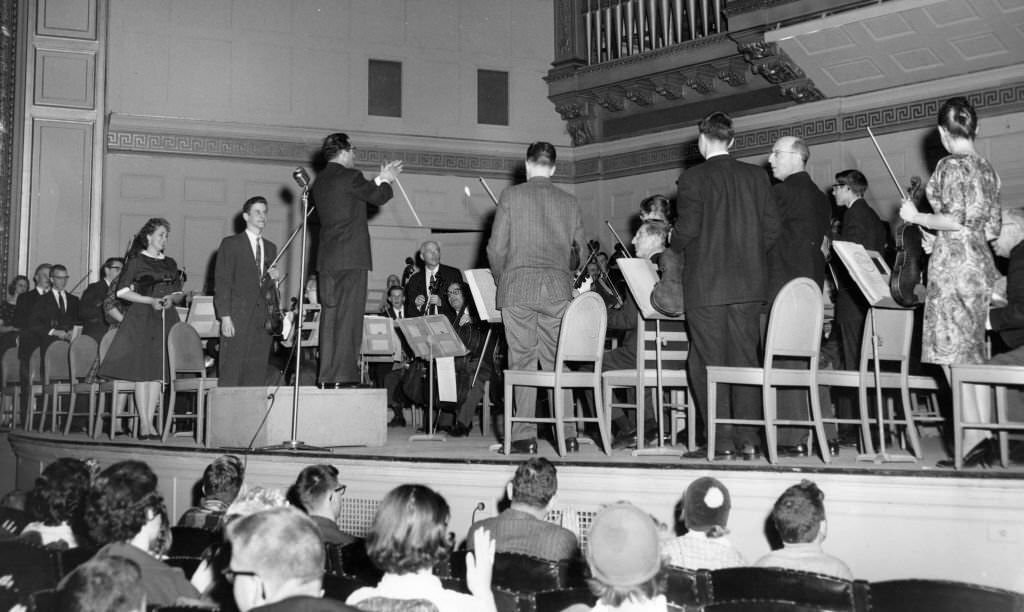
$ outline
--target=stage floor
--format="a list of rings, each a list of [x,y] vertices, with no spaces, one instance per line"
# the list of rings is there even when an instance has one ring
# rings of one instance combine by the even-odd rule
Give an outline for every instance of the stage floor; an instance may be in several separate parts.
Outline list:
[[[619,468],[678,469],[822,473],[898,474],[902,476],[930,476],[982,478],[1024,478],[1024,464],[1011,464],[1007,467],[953,469],[936,467],[936,463],[947,455],[936,429],[924,429],[921,441],[924,458],[911,462],[887,462],[858,459],[858,449],[843,446],[839,455],[826,465],[817,454],[806,457],[780,457],[779,462],[773,465],[764,457],[754,460],[724,460],[709,462],[704,458],[686,459],[681,456],[686,450],[684,445],[663,447],[660,452],[666,454],[634,456],[631,449],[613,449],[611,455],[605,455],[597,444],[581,443],[579,451],[559,458],[552,441],[540,440],[538,454],[560,465],[590,466],[607,465]],[[506,456],[490,449],[498,441],[492,436],[482,436],[478,425],[467,438],[447,438],[443,441],[411,441],[409,437],[417,432],[411,427],[388,428],[386,445],[379,447],[336,447],[314,451],[297,452],[256,448],[246,453],[244,449],[224,447],[199,448],[190,437],[170,437],[166,443],[158,441],[140,441],[123,435],[111,441],[105,433],[95,440],[83,433],[66,436],[49,433],[10,431],[12,437],[26,436],[51,442],[62,440],[77,447],[93,445],[160,448],[168,451],[185,450],[219,454],[229,452],[259,455],[285,454],[321,458],[371,460],[423,461],[437,463],[502,464],[517,463],[525,459],[524,455]],[[890,453],[896,456],[910,457],[910,453],[897,448]]]

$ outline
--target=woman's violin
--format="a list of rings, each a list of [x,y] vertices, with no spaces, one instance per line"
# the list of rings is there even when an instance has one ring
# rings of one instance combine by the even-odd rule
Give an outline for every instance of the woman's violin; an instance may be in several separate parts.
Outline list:
[[[901,219],[894,232],[896,244],[896,257],[890,277],[890,291],[893,298],[900,306],[911,307],[921,302],[915,288],[922,283],[924,253],[922,245],[922,236],[920,227],[915,224],[905,222]],[[922,182],[919,177],[913,176],[906,195],[920,208],[923,192]]]

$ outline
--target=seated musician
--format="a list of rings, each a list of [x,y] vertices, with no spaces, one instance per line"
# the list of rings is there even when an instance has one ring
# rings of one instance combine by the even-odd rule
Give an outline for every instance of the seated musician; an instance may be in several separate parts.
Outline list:
[[[454,437],[467,436],[470,430],[477,405],[483,397],[485,383],[491,380],[494,370],[490,352],[485,350],[485,343],[487,339],[488,323],[481,321],[471,301],[468,287],[463,282],[451,282],[447,289],[447,296],[450,309],[446,314],[468,350],[467,356],[455,358],[456,377],[458,396],[455,421],[448,433]],[[494,339],[486,343],[493,348]]]

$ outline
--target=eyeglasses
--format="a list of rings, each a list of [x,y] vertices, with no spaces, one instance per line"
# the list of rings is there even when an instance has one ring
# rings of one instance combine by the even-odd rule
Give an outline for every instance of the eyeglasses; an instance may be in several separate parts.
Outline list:
[[[796,151],[784,150],[778,150],[774,149],[771,151],[771,155],[778,155],[784,153],[794,154],[798,153]]]
[[[344,495],[347,489],[347,485],[342,484],[337,487],[333,489],[333,492],[339,495]]]
[[[229,567],[221,570],[222,575],[229,584],[234,584],[235,578],[239,576],[246,576],[258,578],[258,574],[251,571],[234,570]]]
[[[831,186],[831,189],[834,191],[848,186],[844,184],[836,183]]]
[[[69,278],[69,275],[54,275],[50,277],[53,280],[61,280],[61,279],[65,280]]]

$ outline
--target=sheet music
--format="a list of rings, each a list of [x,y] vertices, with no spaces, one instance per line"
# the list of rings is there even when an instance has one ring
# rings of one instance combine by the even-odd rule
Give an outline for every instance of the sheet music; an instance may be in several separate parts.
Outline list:
[[[857,243],[844,241],[833,241],[833,248],[849,272],[851,277],[871,306],[887,308],[902,308],[891,296],[889,284],[890,271],[882,256],[878,252],[866,250],[863,246]]]
[[[501,312],[496,307],[496,284],[490,269],[471,269],[463,272],[464,279],[469,287],[473,297],[474,303],[481,320],[493,323],[501,323]]]
[[[218,337],[220,332],[220,323],[216,316],[213,299],[214,296],[194,295],[192,301],[187,317],[187,323],[197,330],[201,338],[205,338]]]
[[[366,355],[394,355],[396,348],[392,341],[396,339],[393,330],[393,320],[387,317],[372,315],[364,315],[363,334],[361,354]]]
[[[644,258],[620,258],[616,261],[625,279],[629,289],[636,303],[641,316],[646,319],[680,320],[684,317],[671,317],[661,314],[651,306],[650,298],[654,286],[660,279],[654,263]]]

